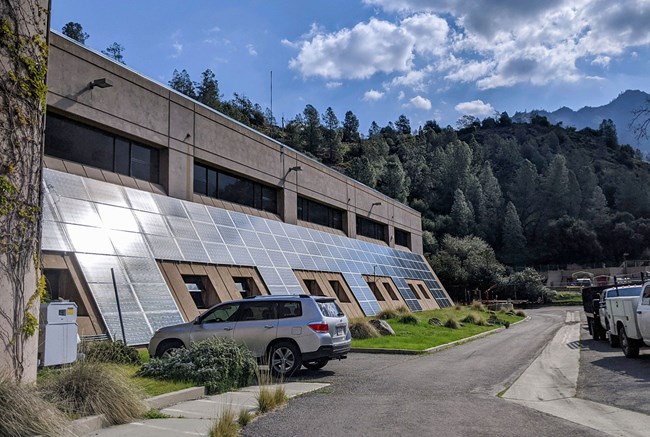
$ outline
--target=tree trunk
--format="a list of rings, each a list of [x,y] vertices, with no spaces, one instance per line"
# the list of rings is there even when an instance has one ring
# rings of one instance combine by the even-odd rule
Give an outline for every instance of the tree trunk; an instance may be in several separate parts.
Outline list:
[[[36,375],[38,324],[38,307],[45,287],[40,278],[39,266],[41,217],[41,182],[44,121],[47,89],[45,84],[47,65],[47,45],[49,6],[48,0],[0,0],[0,368],[9,369],[15,380],[34,380]]]

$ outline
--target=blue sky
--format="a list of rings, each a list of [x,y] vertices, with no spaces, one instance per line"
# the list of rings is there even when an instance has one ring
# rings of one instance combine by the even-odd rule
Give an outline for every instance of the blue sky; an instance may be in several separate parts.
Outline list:
[[[52,28],[59,31],[67,21],[79,22],[90,36],[85,45],[100,51],[116,41],[123,45],[126,64],[148,77],[166,84],[175,69],[186,69],[195,82],[207,67],[214,71],[225,99],[231,99],[234,91],[267,108],[270,104],[270,71],[273,71],[273,111],[277,120],[292,118],[310,104],[322,113],[331,105],[341,122],[349,109],[360,119],[360,131],[365,134],[374,119],[381,127],[405,113],[414,128],[433,118],[442,125],[454,124],[463,113],[483,118],[497,111],[554,110],[564,105],[573,109],[606,104],[627,88],[650,91],[650,0],[494,0],[481,2],[474,0],[291,0],[133,1],[116,0],[106,3],[84,0],[52,0]]]

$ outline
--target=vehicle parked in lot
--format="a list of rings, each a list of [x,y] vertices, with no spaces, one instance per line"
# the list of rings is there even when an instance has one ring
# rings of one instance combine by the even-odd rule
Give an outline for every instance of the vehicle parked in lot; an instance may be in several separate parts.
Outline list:
[[[611,318],[612,317],[608,309],[607,300],[613,297],[633,297],[640,299],[641,292],[643,287],[642,284],[633,284],[629,285],[617,286],[603,290],[600,295],[599,310],[599,320],[602,327],[606,333],[606,337],[612,347],[619,347],[619,340],[617,335],[610,330]]]
[[[174,349],[188,346],[192,343],[216,336],[230,338],[246,346],[262,363],[267,361],[273,374],[281,376],[291,375],[303,365],[312,370],[323,368],[331,359],[343,359],[350,350],[351,336],[348,327],[348,321],[334,298],[304,295],[274,295],[272,296],[258,296],[217,304],[190,322],[161,328],[156,331],[149,344],[149,352],[151,356],[160,357]]]
[[[618,336],[621,347],[625,356],[629,358],[637,357],[639,354],[639,348],[644,345],[650,345],[650,282],[646,282],[643,286],[641,296],[611,297],[606,300],[608,315],[610,322],[610,335],[614,335]]]

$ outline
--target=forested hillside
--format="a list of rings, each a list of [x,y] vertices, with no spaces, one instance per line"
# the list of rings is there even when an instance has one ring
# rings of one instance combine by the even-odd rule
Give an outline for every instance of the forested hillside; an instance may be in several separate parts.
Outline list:
[[[376,189],[413,207],[422,213],[425,251],[431,254],[448,251],[452,241],[479,241],[472,239],[445,239],[446,234],[453,237],[478,236],[493,247],[499,261],[512,266],[556,263],[621,261],[625,252],[631,258],[650,258],[650,165],[642,160],[642,154],[628,145],[619,145],[613,122],[604,120],[598,129],[578,130],[550,124],[546,118],[534,115],[529,123],[514,123],[505,112],[497,119],[488,118],[482,121],[467,118],[462,129],[442,128],[433,120],[414,130],[406,117],[401,116],[394,122],[382,127],[373,122],[368,132],[360,132],[358,118],[349,110],[341,121],[330,107],[321,113],[309,104],[302,113],[279,126],[269,113],[243,96],[235,95],[232,100],[223,100],[213,73],[206,69],[201,82],[193,83],[185,71],[175,72],[170,86],[298,150],[303,152]]]

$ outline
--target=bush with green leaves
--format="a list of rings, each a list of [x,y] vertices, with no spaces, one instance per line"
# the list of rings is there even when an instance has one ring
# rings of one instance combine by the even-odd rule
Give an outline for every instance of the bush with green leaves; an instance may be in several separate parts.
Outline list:
[[[412,314],[404,314],[399,317],[398,320],[399,323],[415,325],[419,324],[418,323],[418,319]]]
[[[100,341],[98,342],[91,342],[83,344],[80,351],[85,354],[85,359],[91,361],[132,365],[142,365],[142,360],[136,348],[125,345],[122,341]]]
[[[191,344],[190,349],[180,348],[162,358],[154,358],[148,363],[144,364],[138,373],[139,376],[149,377],[166,380],[188,381],[205,386],[208,394],[220,393],[233,389],[250,385],[254,378],[257,365],[256,359],[248,349],[231,339],[217,337]]]

